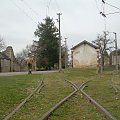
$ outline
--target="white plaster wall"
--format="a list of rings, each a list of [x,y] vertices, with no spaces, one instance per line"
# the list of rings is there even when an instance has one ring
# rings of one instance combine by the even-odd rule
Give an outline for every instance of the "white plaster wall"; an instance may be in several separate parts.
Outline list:
[[[83,67],[92,66],[96,66],[97,64],[97,54],[96,49],[92,47],[87,44],[84,44],[78,47],[79,48],[74,49],[73,54],[73,66],[74,68]]]

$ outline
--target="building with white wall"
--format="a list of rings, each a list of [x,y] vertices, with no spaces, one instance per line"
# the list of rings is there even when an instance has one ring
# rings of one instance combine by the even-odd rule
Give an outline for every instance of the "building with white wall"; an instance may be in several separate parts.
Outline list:
[[[98,63],[97,62],[97,52],[99,49],[99,48],[91,43],[87,42],[89,41],[84,40],[84,41],[78,44],[71,49],[72,53],[72,64],[73,68],[88,67],[96,67]]]

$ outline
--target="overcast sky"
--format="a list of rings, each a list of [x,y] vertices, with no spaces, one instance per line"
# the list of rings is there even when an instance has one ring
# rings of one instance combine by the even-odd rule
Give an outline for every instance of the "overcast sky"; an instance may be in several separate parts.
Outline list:
[[[0,36],[4,38],[5,41],[8,46],[12,46],[15,53],[15,54],[21,51],[26,47],[26,45],[32,44],[32,41],[37,39],[34,35],[34,31],[35,31],[37,27],[37,23],[39,22],[41,23],[46,16],[49,16],[54,19],[57,27],[59,25],[58,24],[56,20],[58,18],[57,13],[62,13],[61,18],[61,24],[62,42],[67,36],[67,41],[68,47],[69,49],[84,40],[86,40],[90,42],[96,39],[98,33],[103,34],[101,33],[105,30],[105,26],[104,17],[98,12],[102,12],[102,0],[0,0]],[[111,14],[107,15],[106,20],[106,30],[117,33],[118,45],[119,49],[120,47],[120,13],[115,13],[117,14]],[[120,10],[106,4],[105,7],[105,14],[116,12],[120,12]],[[120,0],[106,0],[106,2],[118,8],[120,8]],[[112,33],[111,32],[111,36],[114,37]]]

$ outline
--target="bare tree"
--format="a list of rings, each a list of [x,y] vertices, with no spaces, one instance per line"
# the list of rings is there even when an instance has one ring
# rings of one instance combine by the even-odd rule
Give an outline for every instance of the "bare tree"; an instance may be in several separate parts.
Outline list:
[[[5,49],[6,46],[3,38],[0,36],[0,50],[1,52],[4,48]]]
[[[28,53],[31,52],[34,57],[35,55],[34,48],[35,50],[34,45],[27,45],[25,49],[24,49],[20,52],[16,54],[16,60],[18,63],[20,67],[20,71],[22,71],[22,70],[26,65],[26,58],[28,57]]]
[[[23,68],[26,64],[25,58],[24,51],[21,52],[16,54],[16,60],[20,67],[20,71],[22,71]]]
[[[98,34],[97,39],[93,41],[91,41],[99,47],[99,49],[100,59],[98,60],[100,69],[100,70],[98,71],[103,72],[104,68],[105,56],[108,55],[108,52],[106,51],[110,50],[111,46],[113,42],[108,36],[109,34],[109,32],[104,32],[102,35]]]

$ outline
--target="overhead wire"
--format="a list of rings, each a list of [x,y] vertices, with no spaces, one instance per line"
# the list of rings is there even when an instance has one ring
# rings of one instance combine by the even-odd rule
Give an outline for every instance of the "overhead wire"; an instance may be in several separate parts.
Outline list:
[[[54,8],[55,14],[56,16],[56,13],[61,13],[60,7],[57,1],[58,0],[54,0],[54,4],[55,6],[51,8]],[[57,21],[58,23],[58,18],[56,19]]]
[[[49,10],[50,6],[52,0],[49,0],[48,4],[48,8]]]
[[[52,8],[56,13],[59,12],[60,12],[60,8],[58,3],[57,0],[54,0],[55,5],[54,7],[52,3],[54,2],[51,0],[49,0],[48,4],[48,8],[49,10],[51,5],[52,7]],[[55,7],[56,5],[56,9]]]
[[[120,10],[120,8],[117,7],[106,2],[105,1],[106,4],[119,10]]]
[[[57,0],[54,0],[59,11],[61,11],[60,8],[59,4],[58,4]]]
[[[105,8],[105,4],[104,0],[102,0],[101,9],[100,11],[99,7],[98,2],[99,1],[95,0],[96,5],[99,12],[104,18],[104,28],[106,32],[106,19]],[[101,13],[101,11],[102,11],[102,12]]]
[[[25,0],[19,0],[22,2],[34,13],[37,17],[40,16],[39,13],[34,10]]]
[[[58,11],[57,11],[55,6],[54,5],[52,1],[51,3],[51,7],[53,10],[53,12],[54,10],[56,14]]]
[[[57,1],[53,1],[53,0],[47,0],[47,5],[46,5],[46,16],[50,15],[50,9],[52,9],[55,13],[52,18],[55,20],[57,20],[56,15],[59,12],[58,9],[60,9],[59,5],[58,4]],[[55,18],[55,19],[54,18]]]
[[[20,7],[12,0],[10,0],[13,4],[14,5],[26,15],[30,20],[36,24],[38,24],[32,17],[27,14],[27,12],[26,12]]]
[[[106,15],[113,14],[120,13],[120,12],[113,12],[106,14],[105,11],[105,5],[108,5],[115,8],[120,10],[120,8],[117,7],[106,2],[106,0],[102,0],[103,12],[100,12],[100,13],[104,18],[104,22],[105,30],[106,32],[106,25],[107,27],[106,22]]]
[[[104,17],[104,27],[106,28],[104,28],[106,32],[107,24],[105,11],[105,4],[103,0],[102,1],[103,11],[102,14],[103,12],[102,16]]]
[[[103,0],[102,1],[102,6],[103,6],[102,10],[103,10],[102,12],[105,16],[105,2],[103,2]]]
[[[99,8],[99,6],[97,0],[95,0],[96,5],[99,12],[100,13],[101,12]]]
[[[46,11],[46,16],[48,16],[49,12],[50,5],[52,0],[47,0]]]
[[[48,13],[47,14],[48,8],[48,0],[47,0],[46,7],[46,16],[49,16],[47,15]]]
[[[120,13],[120,12],[112,12],[114,13],[109,13],[105,15],[113,14]]]

